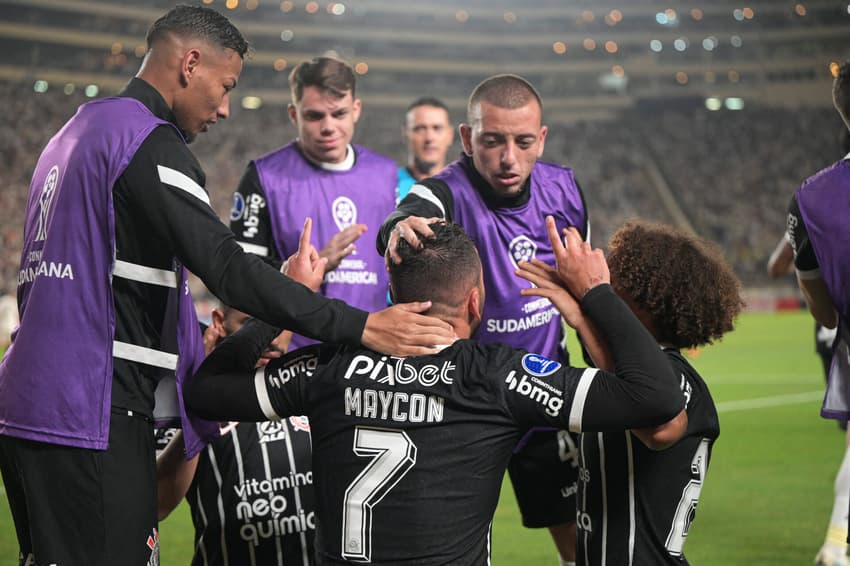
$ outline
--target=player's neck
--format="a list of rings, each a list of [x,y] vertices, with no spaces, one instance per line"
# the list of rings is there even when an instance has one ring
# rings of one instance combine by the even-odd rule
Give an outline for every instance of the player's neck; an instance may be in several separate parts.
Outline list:
[[[440,172],[444,167],[444,163],[428,164],[419,163],[414,159],[409,161],[407,168],[411,175],[416,181],[420,181],[426,178],[428,178]]]

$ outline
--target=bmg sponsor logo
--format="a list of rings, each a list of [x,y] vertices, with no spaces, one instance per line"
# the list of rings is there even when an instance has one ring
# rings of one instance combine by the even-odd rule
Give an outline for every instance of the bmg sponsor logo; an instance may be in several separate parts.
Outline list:
[[[553,417],[558,416],[564,404],[562,392],[551,386],[542,382],[536,378],[523,375],[518,380],[516,371],[511,370],[505,380],[509,391],[515,391],[519,394],[525,396],[538,403],[546,408],[545,413]]]
[[[266,204],[264,198],[256,193],[252,193],[245,199],[243,204],[241,205],[244,209],[240,215],[244,218],[243,223],[243,237],[252,238],[257,234],[258,230],[260,209],[265,208]],[[231,218],[235,213],[237,202],[234,196],[234,207],[231,211]]]
[[[308,377],[312,376],[318,365],[318,357],[312,353],[307,355],[301,356],[293,358],[280,367],[268,370],[269,381],[272,386],[277,388],[281,388],[292,379],[300,375],[304,375]]]

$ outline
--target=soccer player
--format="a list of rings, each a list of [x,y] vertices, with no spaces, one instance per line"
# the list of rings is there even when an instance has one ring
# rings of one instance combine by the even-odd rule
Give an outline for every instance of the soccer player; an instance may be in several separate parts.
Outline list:
[[[460,125],[460,135],[465,155],[434,177],[420,181],[383,224],[378,243],[379,251],[386,252],[390,262],[399,260],[393,249],[400,237],[416,245],[416,231],[430,236],[425,218],[438,217],[463,225],[479,248],[485,272],[488,307],[475,338],[485,342],[502,342],[542,354],[563,364],[568,363],[562,326],[556,309],[546,299],[518,297],[519,291],[529,284],[513,275],[518,261],[537,258],[552,264],[553,257],[544,222],[545,215],[553,215],[559,228],[575,226],[586,241],[589,237],[589,223],[583,196],[571,169],[538,161],[543,152],[547,129],[542,123],[542,104],[538,92],[523,78],[513,75],[499,75],[486,79],[475,88],[467,104],[467,123]],[[563,564],[570,564],[575,558],[575,485],[579,463],[574,438],[565,431],[539,431],[523,440],[508,470],[526,528],[549,527]]]
[[[315,240],[327,244],[319,254],[329,259],[321,293],[369,311],[377,311],[386,306],[387,273],[382,258],[370,245],[355,250],[355,243],[371,225],[376,229],[395,205],[396,167],[392,160],[351,142],[361,110],[361,101],[355,97],[355,73],[348,63],[329,57],[321,57],[296,65],[289,77],[292,101],[288,107],[289,117],[298,130],[298,139],[249,163],[236,191],[231,216],[231,228],[245,250],[278,260],[289,256],[297,248],[304,216],[312,217]],[[312,342],[296,334],[292,340],[292,347],[296,348]]]
[[[408,106],[405,116],[405,123],[402,129],[402,135],[407,147],[407,164],[398,168],[397,201],[401,201],[415,183],[440,172],[446,165],[446,156],[455,138],[447,106],[439,99],[432,97],[421,97]]]
[[[850,401],[841,394],[846,380],[850,378],[844,361],[847,352],[848,331],[845,327],[850,310],[850,295],[846,291],[846,281],[850,274],[850,262],[842,245],[850,235],[841,215],[845,188],[850,182],[850,162],[845,158],[807,179],[793,197],[789,206],[787,222],[787,235],[794,252],[794,264],[798,281],[810,311],[816,320],[828,329],[838,327],[832,365],[822,415],[828,418],[846,419],[850,412]],[[833,101],[846,126],[850,129],[850,62],[845,62],[840,67],[833,85]]]
[[[221,422],[220,434],[196,457],[186,462],[183,449],[182,434],[174,429],[168,432],[175,435],[157,460],[159,519],[164,519],[186,496],[195,530],[195,552],[192,564],[210,566],[230,564],[298,565],[307,566],[313,564],[315,527],[315,498],[312,479],[310,426],[307,417],[293,416],[287,419],[271,422]],[[239,329],[250,316],[224,305],[212,311],[212,321],[203,336],[210,351],[225,338]],[[276,338],[260,360],[262,366],[270,361],[272,352],[277,356],[286,351],[291,333],[286,331]]]
[[[577,563],[586,566],[633,564],[658,566],[688,564],[682,549],[693,520],[712,451],[712,447],[719,434],[717,411],[705,382],[679,351],[711,343],[733,328],[733,322],[743,306],[740,283],[718,249],[707,241],[668,226],[644,222],[632,222],[619,229],[611,238],[608,257],[612,286],[656,340],[678,380],[684,400],[684,409],[669,421],[655,428],[597,433],[583,432],[580,439],[581,472],[578,487],[578,538]],[[539,262],[523,266],[519,273],[537,286],[523,294],[550,298],[562,312],[570,310],[560,302],[574,302],[559,284],[556,271]],[[581,336],[593,360],[603,369],[615,368],[600,338],[582,331]],[[568,321],[570,325],[582,326],[580,310],[573,309],[580,317]],[[549,235],[556,241],[559,235],[553,228]]]
[[[655,341],[611,289],[602,252],[583,245],[575,230],[555,252],[566,282],[587,316],[610,346],[618,372],[573,368],[542,356],[501,344],[486,344],[468,339],[481,321],[486,296],[481,264],[473,243],[459,226],[435,222],[417,249],[401,241],[397,250],[403,261],[390,267],[391,291],[398,301],[429,298],[433,305],[428,314],[450,323],[462,339],[434,355],[405,358],[388,357],[369,350],[326,344],[293,351],[258,371],[253,368],[259,354],[278,330],[252,320],[211,354],[187,388],[187,403],[206,417],[246,420],[278,419],[294,414],[309,415],[313,436],[313,467],[317,498],[317,564],[353,562],[387,565],[490,564],[491,525],[507,463],[518,440],[533,426],[567,427],[576,432],[652,427],[664,423],[680,412],[683,402],[677,379]]]
[[[155,385],[167,377],[190,375],[203,354],[200,331],[185,281],[185,265],[227,304],[311,336],[407,355],[432,351],[423,345],[451,339],[450,329],[404,308],[372,314],[324,298],[283,276],[256,256],[244,253],[210,207],[203,171],[186,144],[229,115],[229,94],[237,85],[248,43],[223,15],[202,6],[177,6],[156,21],[147,34],[147,52],[138,73],[119,96],[85,103],[45,147],[34,169],[25,219],[18,291],[20,325],[0,367],[0,466],[20,548],[20,562],[88,566],[157,563],[158,549],[155,462],[152,425]],[[288,273],[305,275],[302,281],[320,280],[324,270],[308,250],[289,264]],[[198,450],[209,425],[188,418],[183,421],[188,453]],[[413,315],[425,326],[399,331]]]
[[[789,204],[787,220],[787,236],[794,251],[794,265],[799,286],[815,319],[826,328],[837,328],[826,392],[821,412],[822,417],[846,421],[850,415],[850,398],[847,394],[850,377],[849,357],[850,329],[847,322],[850,315],[850,294],[847,290],[850,279],[850,261],[846,244],[850,239],[850,230],[846,222],[846,193],[850,184],[850,163],[846,157],[805,180]],[[833,84],[832,95],[834,105],[846,127],[850,130],[850,60],[840,65]],[[839,539],[842,534],[847,542],[847,532],[831,528],[825,544],[816,558],[816,564],[844,564],[848,562]],[[850,480],[840,472],[836,479],[836,491],[840,481],[845,487]],[[839,517],[834,506],[831,524]]]

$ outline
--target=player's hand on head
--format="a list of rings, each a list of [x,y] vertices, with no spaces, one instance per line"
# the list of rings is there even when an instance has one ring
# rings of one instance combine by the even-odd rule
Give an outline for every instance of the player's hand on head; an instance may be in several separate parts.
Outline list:
[[[521,261],[515,273],[535,285],[537,287],[521,289],[520,293],[524,296],[537,296],[546,298],[557,308],[568,325],[575,328],[583,322],[583,315],[580,306],[574,297],[564,286],[556,270],[548,264],[534,258],[531,262]]]
[[[610,276],[607,264],[603,252],[599,249],[592,249],[590,243],[583,241],[578,231],[573,227],[564,230],[563,242],[558,234],[554,219],[550,216],[546,216],[546,226],[555,257],[558,275],[568,290],[579,300],[591,289],[601,284],[610,283]]]
[[[401,259],[397,249],[399,241],[402,239],[409,243],[412,247],[417,248],[421,245],[420,237],[425,238],[434,238],[433,231],[430,229],[429,224],[443,219],[435,217],[427,218],[414,216],[410,216],[397,222],[390,234],[385,253],[385,260],[387,265],[400,263]]]
[[[367,228],[366,224],[352,224],[334,235],[322,249],[318,252],[320,257],[328,259],[325,268],[326,272],[335,270],[343,259],[355,251],[356,247],[354,243],[357,240],[366,232]]]
[[[366,347],[379,352],[395,356],[404,357],[433,354],[443,347],[452,343],[457,339],[453,327],[444,321],[433,317],[418,314],[431,308],[431,302],[416,302],[396,305],[383,310],[369,314],[361,340],[362,344]]]
[[[310,242],[312,219],[307,216],[299,242],[298,250],[284,262],[281,270],[284,274],[308,287],[314,291],[318,290],[324,278],[326,258],[321,258],[315,248]]]

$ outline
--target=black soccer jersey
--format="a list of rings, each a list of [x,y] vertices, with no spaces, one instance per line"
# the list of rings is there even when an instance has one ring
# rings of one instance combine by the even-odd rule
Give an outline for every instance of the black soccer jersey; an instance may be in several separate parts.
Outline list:
[[[195,528],[195,554],[192,564],[198,566],[233,565],[256,566],[309,566],[313,564],[313,545],[316,521],[311,456],[310,426],[307,418],[294,416],[276,422],[234,423],[222,427],[222,435],[201,452],[196,473],[187,495]]]
[[[669,348],[666,353],[674,370],[681,380],[681,388],[685,398],[688,423],[684,436],[673,446],[661,451],[650,450],[628,431],[616,433],[582,433],[580,442],[581,468],[579,475],[577,515],[578,539],[577,564],[588,566],[635,566],[686,565],[683,546],[693,520],[709,462],[713,443],[720,433],[716,408],[705,383],[678,351]]]
[[[186,400],[201,416],[273,419],[293,415],[308,415],[312,426],[313,470],[317,509],[316,564],[355,562],[389,565],[489,564],[490,528],[507,462],[520,437],[533,426],[607,431],[653,426],[666,422],[682,409],[682,400],[673,371],[651,337],[606,284],[589,291],[581,304],[611,345],[618,373],[565,366],[555,361],[503,345],[461,340],[434,355],[404,359],[388,357],[368,350],[321,344],[296,350],[258,370],[252,369],[258,355],[277,331],[253,320],[217,347],[188,386]]]
[[[556,362],[507,348],[464,341],[444,350],[440,355],[404,360],[362,350],[302,349],[302,354],[281,365],[272,364],[257,381],[258,393],[270,418],[304,411],[311,416],[319,519],[317,563],[331,563],[340,560],[398,565],[411,556],[420,557],[416,564],[488,564],[491,524],[507,462],[523,431],[535,423],[567,428],[572,400],[582,407],[585,390],[595,372],[563,367]],[[573,421],[573,431],[581,425]]]

